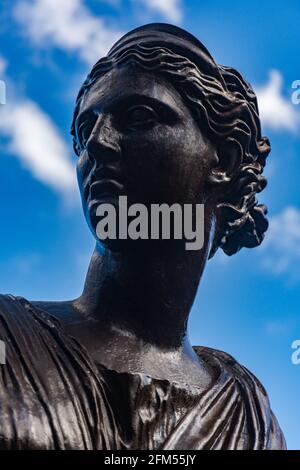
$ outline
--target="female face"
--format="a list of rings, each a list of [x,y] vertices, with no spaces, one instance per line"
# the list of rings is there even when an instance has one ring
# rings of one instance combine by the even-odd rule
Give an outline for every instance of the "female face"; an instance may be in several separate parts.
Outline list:
[[[77,166],[77,172],[84,212],[88,223],[95,237],[97,221],[96,210],[100,203],[114,203],[120,195],[126,195],[129,203],[142,203],[148,207],[152,203],[168,203],[193,204],[206,203],[206,183],[208,175],[215,159],[215,149],[205,136],[200,124],[195,121],[180,95],[172,85],[161,76],[146,72],[134,66],[124,65],[110,71],[100,78],[89,90],[82,101],[76,123],[76,136],[81,148]]]

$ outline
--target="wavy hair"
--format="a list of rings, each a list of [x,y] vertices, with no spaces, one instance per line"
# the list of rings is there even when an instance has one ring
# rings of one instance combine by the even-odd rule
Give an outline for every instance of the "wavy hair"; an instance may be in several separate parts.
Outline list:
[[[242,150],[242,159],[228,187],[224,193],[223,201],[217,204],[217,222],[210,253],[211,258],[220,246],[227,255],[232,255],[244,247],[254,247],[260,244],[268,227],[266,206],[257,203],[256,194],[263,190],[266,185],[266,180],[262,175],[267,155],[270,151],[269,139],[261,136],[261,129],[256,96],[251,87],[234,68],[216,65],[216,73],[212,73],[204,62],[202,67],[170,48],[136,44],[99,60],[92,69],[81,87],[77,98],[71,130],[75,153],[79,155],[80,149],[75,129],[75,123],[83,97],[98,79],[113,68],[126,64],[132,64],[146,71],[159,74],[167,78],[181,95],[197,121],[206,134],[218,147],[228,138],[237,142]],[[209,54],[203,45],[204,56]]]

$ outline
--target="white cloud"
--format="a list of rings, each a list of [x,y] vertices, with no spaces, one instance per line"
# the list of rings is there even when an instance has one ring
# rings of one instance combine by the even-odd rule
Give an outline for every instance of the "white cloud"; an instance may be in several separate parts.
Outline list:
[[[4,74],[5,74],[7,66],[7,62],[5,58],[4,57],[0,55],[0,80]]]
[[[93,64],[100,58],[107,53],[109,49],[113,44],[123,33],[108,27],[103,19],[95,16],[86,8],[81,0],[19,0],[14,10],[14,16],[17,21],[22,27],[24,32],[34,44],[40,47],[54,47],[78,54],[83,60],[89,64]]]
[[[19,158],[27,169],[31,172],[36,179],[58,191],[66,195],[73,194],[76,187],[76,180],[75,173],[67,146],[49,116],[35,103],[27,99],[21,99],[1,107],[0,133],[8,138],[8,151]]]
[[[7,63],[6,59],[2,56],[0,54],[0,106],[4,105],[6,102],[6,84],[4,79],[5,77],[5,72],[7,67]]]
[[[67,200],[71,201],[70,196],[74,197],[76,185],[75,165],[72,164],[70,151],[67,144],[62,137],[50,117],[41,109],[37,103],[25,97],[20,96],[16,93],[15,86],[4,73],[3,77],[10,91],[5,105],[0,106],[0,136],[4,136],[7,140],[5,151],[19,158],[22,163],[32,174],[36,179],[52,188],[67,197]],[[4,71],[6,67],[6,59],[0,55],[0,67],[1,63],[5,64]]]
[[[183,15],[182,8],[182,4],[181,0],[135,0],[135,2],[141,4],[145,7],[151,11],[156,12],[162,15],[166,19],[172,22],[177,23],[181,23]]]
[[[262,245],[261,249],[264,254],[263,259],[263,266],[274,274],[294,274],[296,269],[298,273],[300,262],[300,210],[293,206],[289,206],[276,216],[272,217],[270,220],[269,230],[267,231],[266,238]]]
[[[269,76],[269,81],[264,87],[256,87],[255,91],[257,95],[260,114],[263,126],[275,130],[282,130],[294,133],[300,130],[300,113],[292,103],[290,98],[285,98],[282,93],[283,83],[283,78],[280,72],[276,70],[271,70]]]

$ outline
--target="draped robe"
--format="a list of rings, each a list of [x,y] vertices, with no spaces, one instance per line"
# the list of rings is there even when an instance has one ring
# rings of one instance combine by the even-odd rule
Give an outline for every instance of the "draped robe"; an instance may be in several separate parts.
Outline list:
[[[194,347],[195,351],[205,364],[213,382],[206,391],[199,387],[150,377],[145,374],[114,371],[93,360],[83,346],[67,333],[55,317],[35,307],[26,299],[9,295],[0,295],[0,338],[6,345],[6,363],[0,366],[0,449],[140,449],[155,450],[169,449],[285,449],[285,440],[276,419],[271,410],[266,392],[257,379],[247,370],[226,353],[204,347]]]

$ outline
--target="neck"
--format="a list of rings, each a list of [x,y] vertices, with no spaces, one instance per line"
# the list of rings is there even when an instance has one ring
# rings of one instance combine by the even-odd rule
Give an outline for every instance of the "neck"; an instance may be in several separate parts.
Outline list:
[[[196,292],[197,288],[207,257],[207,247],[197,251],[188,251],[183,248],[175,249],[169,245],[165,250],[157,250],[139,250],[114,253],[106,248],[103,253],[97,244],[89,266],[83,293],[78,301],[86,314],[95,318],[106,327],[117,327],[131,332],[146,343],[168,349],[183,346],[186,342],[186,333],[188,317]]]

